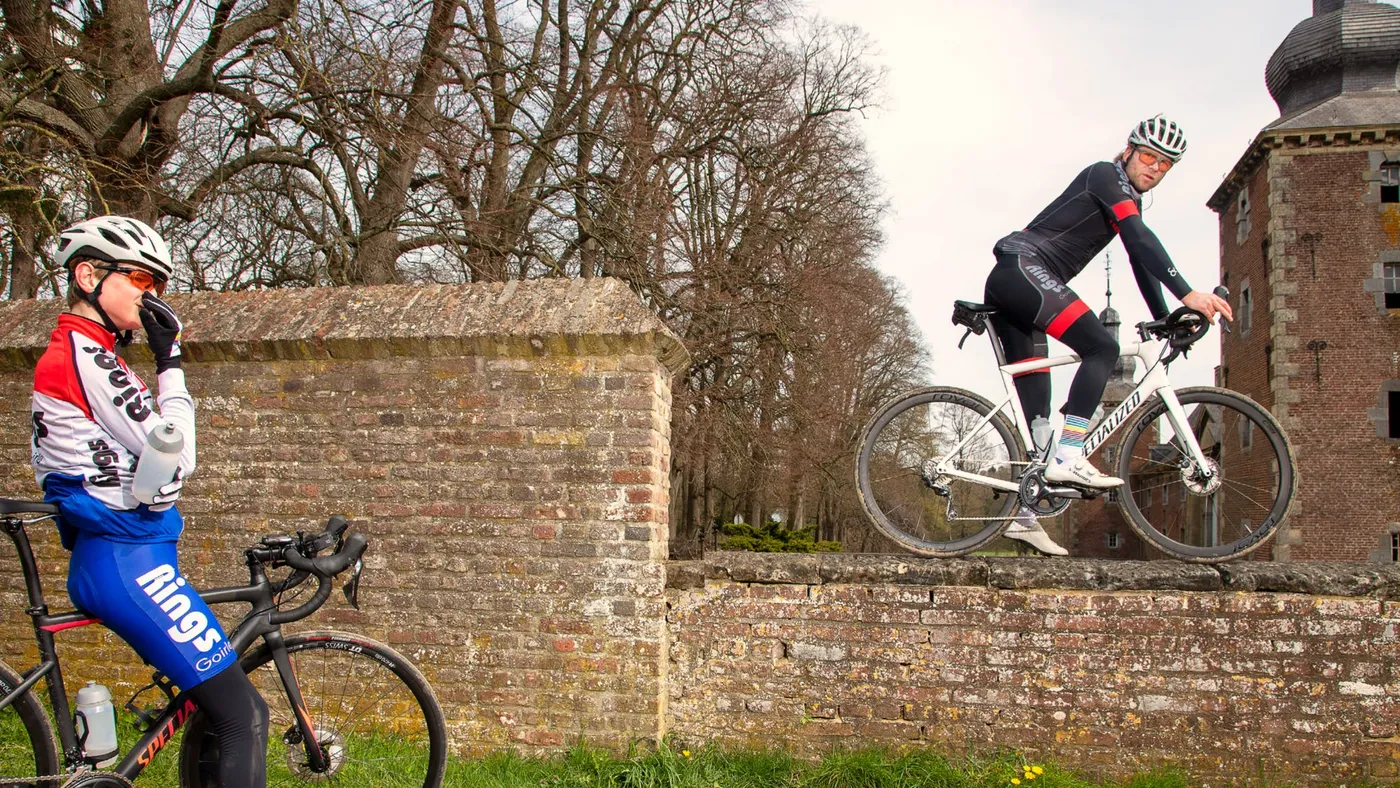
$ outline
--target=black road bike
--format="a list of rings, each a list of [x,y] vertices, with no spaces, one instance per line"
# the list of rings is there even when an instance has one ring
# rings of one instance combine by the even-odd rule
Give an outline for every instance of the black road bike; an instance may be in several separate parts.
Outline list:
[[[342,589],[347,602],[356,607],[365,538],[360,532],[346,535],[347,521],[336,515],[322,533],[268,536],[244,551],[250,576],[249,584],[201,592],[207,604],[244,602],[252,608],[229,636],[235,655],[269,705],[268,784],[274,786],[320,783],[353,786],[441,786],[448,740],[444,715],[429,683],[410,661],[386,645],[363,636],[333,631],[314,631],[283,635],[281,625],[305,618],[328,601],[334,576],[353,570]],[[178,768],[181,787],[215,788],[219,744],[195,702],[160,673],[125,705],[137,717],[142,736],[110,771],[99,770],[85,752],[69,704],[54,637],[57,632],[101,622],[81,610],[51,614],[44,600],[38,571],[25,526],[58,517],[57,508],[48,504],[0,499],[0,525],[17,547],[38,649],[38,664],[21,673],[0,662],[0,786],[110,788],[129,785],[183,727]],[[138,708],[137,697],[149,692],[160,693],[155,709]],[[47,705],[36,689],[39,680],[47,680]],[[269,579],[269,570],[290,569],[282,580]],[[315,578],[315,593],[305,601],[306,581]]]

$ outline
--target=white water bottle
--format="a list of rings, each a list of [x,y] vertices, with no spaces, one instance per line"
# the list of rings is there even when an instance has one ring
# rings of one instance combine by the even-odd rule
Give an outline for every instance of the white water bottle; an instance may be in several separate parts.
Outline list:
[[[138,460],[131,491],[139,502],[149,505],[154,503],[161,487],[168,485],[173,479],[177,469],[184,442],[183,435],[176,425],[166,423],[148,432],[145,447]]]
[[[94,764],[100,768],[115,764],[119,748],[117,739],[114,708],[109,690],[104,686],[90,680],[78,692],[75,708],[75,722],[80,726],[79,735],[82,740],[84,757],[88,759],[102,759]]]
[[[1047,447],[1052,436],[1053,431],[1049,422],[1043,417],[1038,416],[1031,422],[1031,429],[1035,452],[1039,456]]]

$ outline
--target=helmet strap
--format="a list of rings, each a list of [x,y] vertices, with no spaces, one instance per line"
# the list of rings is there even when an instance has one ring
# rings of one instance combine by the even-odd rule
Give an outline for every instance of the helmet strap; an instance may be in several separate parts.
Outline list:
[[[91,291],[82,291],[81,285],[77,284],[75,272],[70,272],[70,281],[72,285],[78,287],[84,301],[94,308],[103,321],[104,328],[113,334],[116,348],[123,348],[131,344],[134,333],[130,330],[122,331],[116,325],[100,304],[99,300],[106,278],[111,275],[109,271],[99,279],[95,288]]]

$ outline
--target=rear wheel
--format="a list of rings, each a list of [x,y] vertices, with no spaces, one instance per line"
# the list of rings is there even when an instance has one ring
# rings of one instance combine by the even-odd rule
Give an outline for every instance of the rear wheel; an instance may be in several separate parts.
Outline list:
[[[1262,546],[1281,526],[1294,496],[1295,471],[1288,443],[1281,426],[1265,409],[1245,396],[1224,389],[1201,387],[1176,391],[1187,420],[1183,428],[1195,436],[1206,462],[1205,468],[1192,459],[1159,396],[1150,401],[1126,429],[1116,473],[1126,481],[1117,501],[1134,530],[1154,547],[1184,561],[1214,563],[1244,556]]]
[[[26,788],[57,786],[61,783],[59,760],[51,723],[42,704],[31,687],[10,705],[0,709],[0,779],[4,780],[48,776],[52,778],[6,784],[22,786]],[[19,676],[4,663],[0,661],[0,698],[7,696],[21,683]]]
[[[312,632],[287,637],[285,643],[310,720],[329,762],[327,770],[316,772],[309,766],[301,733],[266,644],[242,659],[242,666],[267,702],[270,710],[267,773],[267,786],[296,786],[319,783],[425,788],[437,788],[443,780],[447,750],[447,732],[442,710],[426,678],[404,657],[385,645],[361,636],[335,632]],[[218,743],[203,714],[196,714],[187,728],[181,752],[181,784],[187,788],[217,788]]]
[[[880,409],[865,427],[857,460],[857,486],[866,514],[880,531],[906,549],[922,555],[941,557],[964,555],[985,546],[1002,533],[1019,500],[1017,492],[1003,491],[947,474],[951,470],[988,477],[1015,485],[1028,465],[1022,438],[989,401],[969,391],[944,386],[918,390]]]

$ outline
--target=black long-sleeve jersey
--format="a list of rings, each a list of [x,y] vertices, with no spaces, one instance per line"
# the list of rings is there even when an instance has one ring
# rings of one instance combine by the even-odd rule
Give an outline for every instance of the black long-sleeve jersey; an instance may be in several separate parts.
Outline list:
[[[1103,250],[1115,235],[1121,235],[1140,290],[1155,320],[1167,315],[1168,311],[1158,282],[1165,284],[1178,299],[1187,295],[1192,289],[1176,268],[1155,234],[1146,226],[1141,217],[1141,194],[1131,184],[1120,163],[1098,162],[1083,170],[1062,194],[1046,208],[1023,230],[1011,233],[997,242],[995,252],[1003,254],[1029,255],[1036,257],[1064,282],[1071,280]]]

